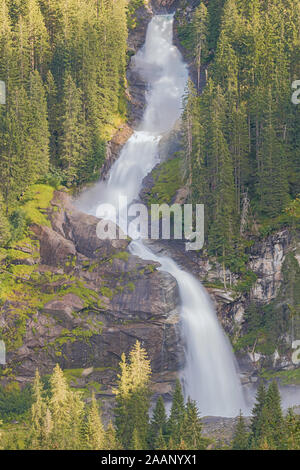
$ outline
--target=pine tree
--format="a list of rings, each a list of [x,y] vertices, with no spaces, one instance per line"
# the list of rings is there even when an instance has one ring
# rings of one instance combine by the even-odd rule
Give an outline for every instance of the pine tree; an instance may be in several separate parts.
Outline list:
[[[140,438],[139,431],[135,428],[134,427],[132,438],[131,444],[130,448],[133,450],[141,450],[142,448],[142,444]]]
[[[162,431],[162,428],[160,428],[154,444],[154,449],[157,450],[166,450],[167,448],[165,438]]]
[[[159,438],[159,442],[162,443],[161,435],[164,440],[166,435],[167,421],[167,417],[163,398],[160,396],[157,401],[150,424],[149,435],[149,444],[150,448],[156,448],[157,443]]]
[[[295,415],[294,411],[291,409],[289,409],[285,420],[285,429],[287,444],[287,449],[290,450],[300,450],[300,420],[299,416]]]
[[[63,113],[61,119],[61,123],[62,135],[60,139],[60,157],[64,170],[65,168],[68,183],[72,183],[76,182],[77,172],[80,164],[80,160],[84,158],[84,116],[82,111],[81,90],[77,88],[70,74],[65,77],[63,95]]]
[[[263,432],[268,443],[270,448],[274,448],[278,450],[283,448],[284,428],[284,424],[282,411],[281,406],[281,399],[279,389],[276,381],[273,381],[269,386],[266,397],[266,402],[263,411],[264,428]]]
[[[3,203],[3,199],[1,193],[0,194],[0,247],[3,246],[9,241],[10,237],[10,225],[7,217],[5,213],[5,209]]]
[[[121,448],[116,436],[116,431],[112,423],[113,422],[110,422],[106,430],[104,438],[104,449],[107,450],[120,450]]]
[[[169,439],[172,439],[173,446],[179,445],[181,438],[181,428],[184,420],[185,414],[185,410],[184,399],[181,386],[179,379],[177,379],[172,401],[172,405],[170,414],[167,425],[167,432]]]
[[[208,25],[208,12],[206,7],[202,1],[201,1],[199,6],[195,10],[193,17],[192,23],[193,33],[193,47],[195,58],[195,62],[197,69],[197,91],[200,92],[200,86],[201,68],[203,61],[206,57],[207,53],[207,47]]]
[[[45,88],[46,88],[47,103],[48,115],[49,128],[50,138],[49,143],[50,149],[51,163],[56,166],[59,164],[58,146],[59,140],[58,138],[60,131],[58,94],[58,90],[52,72],[48,71]]]
[[[34,383],[33,386],[33,390],[34,402],[31,408],[31,430],[30,441],[32,449],[41,449],[44,447],[45,431],[44,427],[47,414],[47,405],[43,396],[44,392],[40,377],[38,370],[36,370]]]
[[[224,114],[226,106],[223,94],[221,89],[218,85],[215,89],[212,87],[211,91],[215,90],[215,95],[212,101],[211,118],[209,125],[209,133],[210,141],[208,150],[209,154],[210,189],[213,193],[211,208],[211,225],[209,231],[209,237],[210,251],[220,256],[224,266],[227,258],[231,255],[234,242],[234,234],[236,230],[236,220],[234,190],[234,178],[232,157],[229,151],[228,145],[224,131],[225,116]]]
[[[263,141],[259,153],[260,162],[258,172],[258,192],[260,199],[260,204],[262,212],[273,217],[279,214],[286,207],[288,199],[288,185],[287,178],[284,146],[282,142],[278,139],[272,123],[272,111],[270,106],[267,121],[262,131],[262,137]]]
[[[85,442],[88,449],[95,450],[100,450],[104,448],[104,441],[105,439],[103,426],[101,420],[97,403],[94,392],[93,392],[92,396],[92,400],[90,408],[88,412],[86,425],[85,430]]]
[[[53,448],[62,449],[80,449],[81,445],[80,439],[82,430],[82,424],[84,404],[83,403],[79,392],[72,392],[60,367],[57,365],[54,369],[53,373],[50,379],[51,396],[49,400],[49,409],[51,413],[53,424],[52,436],[53,440]]]
[[[0,142],[0,162],[1,188],[3,199],[6,209],[25,188],[32,182],[31,173],[32,168],[31,166],[33,157],[30,152],[29,137],[30,128],[29,123],[29,104],[27,94],[24,87],[11,91],[7,106],[6,112],[0,115],[2,135]]]
[[[34,71],[30,76],[30,93],[29,91],[30,109],[29,119],[30,131],[28,141],[30,147],[29,151],[31,152],[30,175],[33,182],[47,173],[49,165],[49,132],[48,123],[47,106],[44,87],[40,76],[38,72]]]
[[[251,429],[251,439],[252,443],[258,442],[260,440],[262,432],[262,412],[265,405],[266,399],[266,390],[264,384],[261,382],[258,387],[256,397],[256,402],[252,410]]]
[[[186,406],[184,418],[181,427],[180,433],[181,439],[184,443],[186,449],[197,450],[205,449],[207,442],[202,435],[202,423],[198,411],[196,403],[192,400],[188,399]]]
[[[6,0],[1,0],[0,3],[0,59],[0,79],[8,84],[8,80],[9,80],[12,74],[11,70],[14,66],[13,59],[13,34],[10,16]]]
[[[146,351],[142,347],[138,340],[129,355],[129,361],[127,364],[125,355],[122,355],[122,360],[120,364],[121,373],[118,376],[118,384],[115,390],[117,406],[115,414],[116,420],[117,437],[121,442],[125,449],[133,445],[133,437],[137,439],[141,448],[146,448],[147,434],[148,436],[149,417],[148,413],[150,404],[149,400],[150,396],[149,387],[149,383],[151,371],[150,362],[147,357]]]
[[[247,430],[244,418],[242,414],[242,412],[240,412],[236,426],[233,438],[232,447],[233,450],[247,450],[249,447],[249,434]]]

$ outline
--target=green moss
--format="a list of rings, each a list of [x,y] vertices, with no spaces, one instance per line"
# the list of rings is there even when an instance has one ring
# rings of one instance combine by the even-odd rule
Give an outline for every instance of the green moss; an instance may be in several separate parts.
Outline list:
[[[12,248],[16,249],[18,254],[23,252],[24,257],[28,258],[29,254],[23,251],[31,250],[30,251],[30,256],[31,256],[35,259],[39,258],[40,254],[40,244],[38,240],[33,239],[28,236],[24,236],[23,238],[14,243],[12,247]],[[30,231],[29,230],[29,234],[30,236]]]
[[[29,279],[32,273],[35,268],[34,266],[22,265],[14,265],[10,267],[10,272],[14,275],[21,278],[27,278]]]
[[[44,305],[55,298],[64,296],[69,293],[73,293],[83,300],[85,308],[102,307],[98,294],[92,290],[85,287],[83,282],[64,275],[54,275],[51,273],[45,273],[41,274],[34,272],[31,274],[33,268],[30,266],[17,265],[11,267],[12,273],[8,271],[0,274],[0,302],[10,301],[12,305],[11,310],[6,314],[10,317],[9,324],[9,328],[2,328],[0,331],[1,336],[5,340],[8,352],[22,346],[23,338],[26,332],[26,324],[29,317],[33,317],[39,311],[43,309]],[[72,334],[61,338],[57,342],[61,345],[77,337],[86,338],[93,334],[92,332],[76,329]],[[51,290],[51,283],[63,279],[69,281],[57,290],[57,286]],[[94,330],[99,334],[100,325],[96,324]],[[47,292],[45,292],[45,284],[47,287]],[[15,276],[21,276],[21,279]]]
[[[207,288],[218,289],[224,289],[224,285],[221,281],[217,280],[215,282],[203,281],[203,285]]]
[[[135,286],[133,282],[129,282],[127,285],[127,289],[131,292],[133,292],[135,290]]]
[[[109,288],[105,286],[104,286],[102,287],[101,287],[100,291],[102,295],[110,299],[110,300],[112,299],[114,294],[112,290]]]
[[[155,204],[163,204],[161,203],[171,204],[172,200],[174,197],[177,191],[183,185],[182,172],[182,159],[178,157],[173,159],[168,160],[162,163],[154,170],[152,174],[154,182],[154,185],[151,190],[146,196],[146,198],[148,205]]]
[[[86,287],[82,281],[76,280],[73,285],[70,286],[62,287],[60,291],[59,292],[59,296],[64,296],[69,293],[72,293],[76,295],[83,300],[85,309],[86,308],[91,307],[96,304],[98,305],[99,300],[98,295],[96,292]]]
[[[147,270],[151,273],[152,273],[157,269],[155,265],[150,264],[150,265],[147,266]]]
[[[119,252],[113,255],[111,259],[120,259],[124,261],[128,262],[129,257],[129,253],[125,251],[121,251],[123,252]]]
[[[53,197],[54,188],[48,185],[40,184],[35,184],[26,191],[22,202],[23,202],[21,207],[25,214],[29,224],[34,224],[50,226],[50,222],[47,217],[45,210],[50,206],[50,203]]]
[[[70,382],[76,380],[76,379],[81,377],[84,369],[82,368],[78,368],[80,369],[64,369],[63,371],[66,378],[70,385]]]

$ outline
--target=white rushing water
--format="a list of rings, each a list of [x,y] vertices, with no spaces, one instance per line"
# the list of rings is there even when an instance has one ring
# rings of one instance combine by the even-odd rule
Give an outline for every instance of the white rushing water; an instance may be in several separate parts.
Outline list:
[[[160,15],[153,18],[148,28],[145,45],[134,58],[134,66],[149,85],[145,113],[139,128],[128,141],[112,168],[107,182],[100,182],[92,189],[87,191],[79,198],[77,205],[84,210],[96,215],[99,204],[108,203],[118,206],[119,196],[126,196],[129,204],[138,198],[143,179],[159,161],[159,142],[162,136],[173,129],[182,112],[182,98],[186,87],[188,76],[187,68],[178,50],[173,44],[173,17],[169,15]],[[170,258],[156,255],[139,239],[130,243],[130,251],[142,259],[156,261],[161,264],[161,270],[168,272],[177,280],[181,299],[182,325],[186,348],[186,366],[182,378],[186,397],[188,396],[197,401],[201,415],[236,416],[240,409],[245,409],[242,391],[231,346],[217,319],[214,308],[206,291],[198,280],[183,270]]]

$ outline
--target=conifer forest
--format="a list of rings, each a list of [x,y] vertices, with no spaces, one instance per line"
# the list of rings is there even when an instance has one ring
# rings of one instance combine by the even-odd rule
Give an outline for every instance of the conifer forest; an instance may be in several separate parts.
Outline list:
[[[127,451],[161,452],[218,450],[241,451],[300,450],[300,0],[0,0],[0,449],[4,451],[49,450],[95,451],[125,456]]]

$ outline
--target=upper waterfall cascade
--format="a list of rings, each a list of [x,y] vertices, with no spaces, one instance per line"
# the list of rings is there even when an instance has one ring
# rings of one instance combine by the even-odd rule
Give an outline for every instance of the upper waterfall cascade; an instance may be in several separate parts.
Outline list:
[[[159,161],[159,142],[162,136],[172,130],[182,113],[182,102],[188,79],[188,71],[179,51],[173,44],[173,15],[158,15],[153,18],[148,27],[145,45],[134,57],[134,67],[148,85],[144,116],[138,128],[124,146],[118,159],[112,167],[107,181],[98,183],[94,188],[85,192],[76,203],[81,209],[99,216],[98,208],[100,204],[107,203],[118,205],[119,197],[126,196],[128,204],[137,199],[145,176],[152,170]],[[143,259],[160,262],[160,269],[169,273],[177,280],[181,301],[181,322],[186,351],[186,365],[182,375],[185,395],[197,401],[201,415],[234,416],[246,408],[232,348],[218,321],[215,310],[208,294],[199,281],[190,274],[184,271],[169,257],[155,255],[139,238],[130,243],[130,252]],[[127,227],[120,222],[122,229],[126,231]]]

